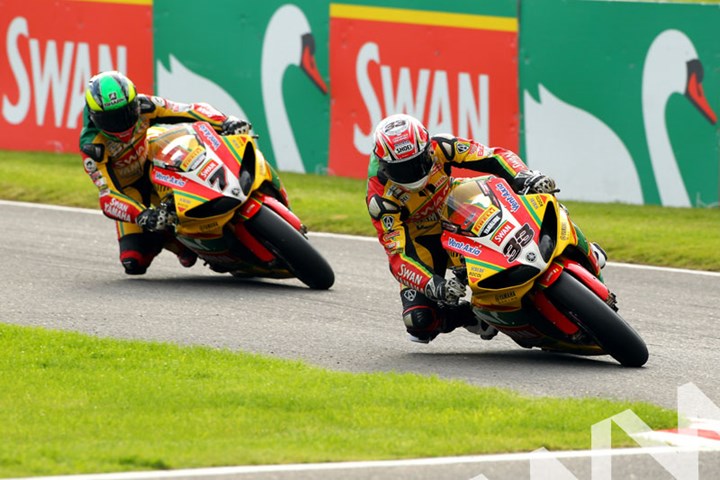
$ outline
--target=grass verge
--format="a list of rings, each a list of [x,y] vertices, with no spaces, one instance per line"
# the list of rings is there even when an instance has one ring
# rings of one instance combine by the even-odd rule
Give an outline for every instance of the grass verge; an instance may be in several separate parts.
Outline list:
[[[654,429],[676,427],[676,412],[642,403],[625,403],[594,399],[527,398],[506,390],[474,387],[460,382],[409,374],[353,374],[328,371],[301,363],[202,347],[102,339],[79,334],[0,324],[0,439],[0,477],[48,475],[238,465],[387,459],[500,452],[530,451],[543,447],[553,450],[590,448],[591,425],[630,408]],[[614,433],[615,446],[636,445],[629,438]]]

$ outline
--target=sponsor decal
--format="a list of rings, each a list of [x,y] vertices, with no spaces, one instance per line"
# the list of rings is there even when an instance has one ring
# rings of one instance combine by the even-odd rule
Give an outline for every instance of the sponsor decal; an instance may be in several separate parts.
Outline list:
[[[110,202],[109,202],[103,206],[103,211],[108,215],[115,218],[128,222],[130,221],[130,216],[128,212],[128,205],[118,201],[116,198],[112,198]]]
[[[495,230],[502,219],[502,213],[499,211],[488,220],[480,233],[480,237],[484,237],[495,231]]]
[[[420,273],[412,267],[405,264],[401,264],[399,269],[398,276],[403,280],[405,284],[408,284],[414,288],[420,289],[420,286],[425,279],[426,278],[424,274]]]
[[[174,176],[168,175],[156,170],[154,173],[154,179],[160,183],[163,184],[174,187],[182,187],[186,185],[186,180]]]
[[[513,193],[509,191],[504,183],[499,182],[495,184],[495,187],[500,194],[506,205],[512,213],[516,212],[520,207],[520,206]]]
[[[480,267],[474,266],[472,266],[468,268],[468,274],[470,278],[474,278],[477,279],[482,278],[486,271],[486,269]]]
[[[95,161],[93,159],[89,158],[85,158],[84,161],[84,165],[85,169],[88,174],[91,174],[97,171],[97,165]]]
[[[384,242],[385,242],[389,241],[396,237],[400,235],[400,231],[394,231],[384,234],[382,238]]]
[[[568,226],[566,222],[562,222],[561,224],[560,235],[559,233],[560,240],[565,241],[568,239]]]
[[[151,96],[150,98],[153,103],[158,106],[164,108],[166,108],[166,102],[163,98],[155,96]]]
[[[491,205],[486,208],[477,220],[473,226],[471,230],[475,235],[478,235],[486,221],[496,212],[498,211],[496,207]]]
[[[216,229],[219,225],[218,222],[212,222],[212,223],[200,225],[200,231],[205,231],[212,230]]]
[[[112,106],[122,102],[124,99],[118,97],[116,92],[110,92],[110,93],[107,100],[103,99],[103,108],[111,107]]]
[[[408,142],[404,142],[397,145],[394,150],[396,154],[400,155],[400,154],[408,152],[412,150],[414,146],[410,143]]]
[[[497,304],[501,304],[508,303],[514,301],[517,297],[517,295],[515,291],[508,291],[510,292],[505,292],[501,294],[495,295],[495,301]]]
[[[220,112],[209,105],[204,103],[195,104],[195,110],[202,115],[210,119],[220,118],[222,115]]]
[[[492,237],[492,242],[499,246],[500,246],[503,241],[507,235],[515,226],[507,221],[499,227],[497,233]]]
[[[198,131],[205,141],[205,143],[209,143],[216,151],[219,147],[220,149],[221,144],[214,131],[208,127],[206,123],[196,123],[196,130]]]
[[[384,228],[387,231],[392,229],[395,221],[393,216],[388,215],[384,215],[381,220]]]
[[[121,177],[131,177],[135,175],[142,175],[144,164],[144,160],[147,154],[147,148],[145,142],[140,142],[135,146],[130,148],[118,158],[114,159],[112,162],[112,169]]]
[[[202,180],[207,181],[212,172],[220,165],[216,161],[210,160],[197,174]]]
[[[248,142],[247,137],[243,136],[233,136],[229,137],[225,137],[230,139],[230,143],[233,147],[239,151],[241,151],[247,143]]]
[[[408,301],[413,302],[417,296],[417,290],[413,289],[406,289],[403,291],[403,295]]]
[[[469,254],[475,256],[479,256],[481,252],[481,248],[477,245],[463,242],[459,241],[452,237],[448,237],[447,243],[448,247],[454,250],[465,254]]]
[[[456,151],[461,154],[466,152],[469,150],[470,146],[468,143],[462,143],[458,142],[456,145]]]
[[[441,188],[434,193],[421,209],[415,211],[407,218],[407,222],[413,223],[414,222],[435,220],[435,221],[439,219],[439,213],[445,201],[449,187],[449,183],[445,181]]]
[[[185,157],[179,167],[182,171],[191,171],[201,164],[205,159],[205,150],[201,148],[196,148]]]

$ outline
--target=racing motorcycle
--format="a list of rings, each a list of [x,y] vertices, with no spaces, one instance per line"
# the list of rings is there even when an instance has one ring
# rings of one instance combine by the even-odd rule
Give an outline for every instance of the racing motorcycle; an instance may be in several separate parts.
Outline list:
[[[485,322],[511,338],[521,347],[583,355],[609,355],[625,367],[641,367],[649,357],[646,344],[638,334],[618,313],[616,297],[603,282],[599,263],[569,218],[567,211],[552,194],[516,194],[505,180],[494,176],[454,179],[442,213],[442,244],[451,257],[451,269],[460,284],[472,292],[471,301],[476,318]]]
[[[148,130],[148,157],[151,161],[150,179],[160,199],[159,216],[174,232],[178,240],[193,251],[214,271],[240,277],[297,278],[313,289],[328,289],[334,284],[334,272],[326,260],[308,241],[305,227],[290,209],[286,192],[277,173],[266,160],[251,135],[234,135],[220,136],[206,121],[174,125],[155,125]]]

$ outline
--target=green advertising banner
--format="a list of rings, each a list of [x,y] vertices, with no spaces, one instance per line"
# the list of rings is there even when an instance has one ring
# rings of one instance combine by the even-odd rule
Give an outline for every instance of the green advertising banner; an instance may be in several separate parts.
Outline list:
[[[533,0],[521,2],[520,88],[523,117],[523,141],[521,151],[530,167],[541,170],[555,177],[561,189],[560,198],[586,201],[658,204],[670,206],[717,206],[719,198],[719,153],[717,118],[720,108],[720,45],[717,28],[720,23],[719,5],[617,2],[576,0]]]
[[[328,83],[328,3],[324,1],[300,2],[293,4],[272,0],[199,2],[192,0],[154,0],[156,94],[173,100],[189,102],[207,102],[224,112],[249,119],[259,137],[258,143],[268,160],[282,170],[300,172],[323,172],[327,164],[329,117]]]

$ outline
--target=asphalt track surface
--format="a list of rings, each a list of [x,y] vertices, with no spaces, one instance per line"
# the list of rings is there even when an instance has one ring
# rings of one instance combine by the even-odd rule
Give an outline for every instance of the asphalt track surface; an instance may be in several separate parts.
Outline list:
[[[94,211],[0,202],[0,270],[2,274],[0,322],[82,332],[98,336],[222,347],[304,361],[331,369],[354,372],[383,371],[412,372],[465,381],[475,385],[505,387],[532,395],[605,398],[646,401],[673,409],[677,406],[677,388],[691,382],[713,403],[720,405],[720,381],[717,373],[720,317],[720,275],[667,269],[643,268],[611,263],[604,270],[607,285],[618,295],[620,313],[648,343],[651,358],[643,369],[624,369],[608,357],[577,357],[522,349],[502,335],[486,342],[462,329],[440,337],[427,346],[407,342],[400,314],[398,287],[388,271],[386,257],[375,239],[311,233],[311,241],[326,257],[336,271],[336,284],[328,291],[312,291],[296,280],[242,280],[214,273],[200,264],[184,270],[170,252],[163,252],[143,277],[127,277],[117,261],[117,244],[112,223]],[[420,466],[416,472],[380,474],[384,469],[352,470],[353,475],[295,473],[289,476],[255,472],[253,478],[470,478],[483,474],[490,478],[528,478],[527,460],[514,471],[502,460],[500,470],[459,463],[465,468]],[[648,478],[665,478],[650,457],[629,456],[628,468],[650,464]],[[720,473],[718,456],[702,454],[701,479],[709,472]],[[576,460],[580,474],[590,464],[585,460]],[[644,473],[631,473],[637,478],[646,478]]]

